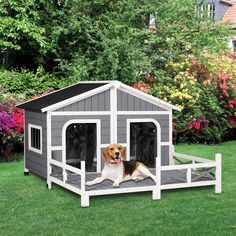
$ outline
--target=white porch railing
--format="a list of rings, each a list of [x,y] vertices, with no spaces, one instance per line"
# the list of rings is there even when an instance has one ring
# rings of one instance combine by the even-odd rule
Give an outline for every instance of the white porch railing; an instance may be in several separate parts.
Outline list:
[[[215,193],[221,193],[222,191],[221,174],[221,158],[222,158],[220,153],[216,154],[215,155],[215,160],[211,160],[203,158],[174,152],[174,148],[173,150],[173,158],[177,157],[183,159],[189,160],[193,163],[187,164],[171,165],[165,166],[161,166],[161,171],[178,170],[186,170],[186,182],[182,183],[178,183],[161,185],[161,190],[168,189],[182,188],[189,187],[206,186],[211,185],[215,185]],[[210,167],[214,168],[215,166],[215,180],[194,181],[193,183],[192,179],[192,174],[195,174],[197,169],[200,168],[212,168]]]
[[[187,164],[173,165],[165,166],[161,166],[160,158],[156,158],[156,184],[148,186],[124,188],[116,188],[86,191],[86,187],[85,184],[86,180],[86,176],[85,161],[81,161],[81,169],[77,168],[53,159],[49,159],[49,164],[51,168],[52,165],[62,168],[62,175],[63,179],[61,180],[50,174],[48,176],[48,181],[55,183],[80,195],[81,195],[81,207],[89,207],[89,196],[103,195],[134,192],[152,191],[152,196],[153,200],[161,199],[161,190],[167,189],[171,189],[202,186],[215,185],[215,192],[220,194],[222,190],[221,183],[221,154],[215,154],[215,160],[210,160],[202,158],[179,153],[173,152],[173,156],[191,161],[193,163]],[[180,183],[165,184],[161,184],[161,172],[172,170],[186,170],[186,182]],[[215,168],[215,180],[192,181],[192,175],[196,169],[201,168]],[[67,177],[68,171],[80,175],[81,179],[80,187],[76,187],[68,183],[67,182]]]

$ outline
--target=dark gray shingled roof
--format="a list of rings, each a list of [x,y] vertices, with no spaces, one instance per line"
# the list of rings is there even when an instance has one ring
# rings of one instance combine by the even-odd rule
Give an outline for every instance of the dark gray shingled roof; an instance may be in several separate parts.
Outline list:
[[[62,101],[81,94],[104,85],[108,83],[104,82],[105,83],[99,83],[93,82],[95,83],[79,83],[74,85],[57,91],[27,102],[17,105],[18,108],[21,108],[26,110],[37,111],[41,111],[42,108],[49,106]]]

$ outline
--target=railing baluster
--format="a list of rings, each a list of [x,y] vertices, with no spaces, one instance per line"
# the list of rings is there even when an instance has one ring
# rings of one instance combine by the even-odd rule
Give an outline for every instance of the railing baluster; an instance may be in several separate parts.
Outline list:
[[[191,183],[191,168],[187,168],[186,176],[187,182],[187,183]]]
[[[221,183],[222,179],[221,181],[222,176],[220,175],[222,175],[221,170],[221,163],[222,155],[219,153],[215,154],[216,169],[215,172],[216,183],[215,188],[215,193],[221,193],[222,191],[222,181]]]
[[[83,194],[85,191],[85,161],[81,161],[81,190]]]

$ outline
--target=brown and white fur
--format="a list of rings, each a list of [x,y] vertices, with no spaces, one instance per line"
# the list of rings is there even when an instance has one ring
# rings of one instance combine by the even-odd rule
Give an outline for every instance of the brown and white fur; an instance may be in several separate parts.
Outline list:
[[[105,160],[105,164],[103,169],[101,173],[101,176],[91,181],[86,182],[86,185],[92,185],[100,183],[107,179],[113,181],[113,187],[119,187],[120,183],[129,180],[140,181],[144,179],[149,177],[153,179],[154,182],[156,182],[155,176],[153,175],[145,165],[138,161],[134,163],[130,164],[130,162],[124,161],[125,157],[125,149],[119,144],[111,144],[103,151],[102,156]]]

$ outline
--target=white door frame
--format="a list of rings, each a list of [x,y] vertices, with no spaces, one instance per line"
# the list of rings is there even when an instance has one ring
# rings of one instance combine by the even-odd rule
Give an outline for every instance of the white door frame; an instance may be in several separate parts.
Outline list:
[[[126,150],[126,158],[128,162],[130,159],[130,124],[133,123],[147,123],[149,122],[154,123],[155,127],[156,125],[157,145],[157,157],[160,161],[159,162],[161,163],[161,129],[159,122],[157,120],[150,118],[140,118],[135,119],[127,119],[126,124],[126,141],[127,145]]]
[[[96,124],[97,142],[97,172],[101,172],[101,120],[99,119],[74,119],[67,121],[64,125],[62,131],[62,163],[65,164],[66,164],[66,130],[69,125],[74,123],[79,124],[94,123]]]

